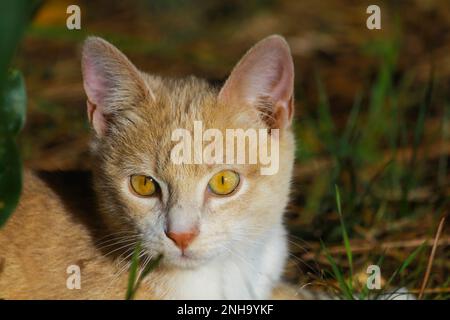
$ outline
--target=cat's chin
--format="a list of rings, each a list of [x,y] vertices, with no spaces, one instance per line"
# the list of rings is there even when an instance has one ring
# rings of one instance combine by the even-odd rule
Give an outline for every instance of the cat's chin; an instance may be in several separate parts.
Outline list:
[[[175,254],[165,255],[163,261],[164,264],[173,268],[186,269],[194,269],[202,266],[208,263],[209,259],[207,259],[192,255],[184,255],[180,253],[181,254]]]

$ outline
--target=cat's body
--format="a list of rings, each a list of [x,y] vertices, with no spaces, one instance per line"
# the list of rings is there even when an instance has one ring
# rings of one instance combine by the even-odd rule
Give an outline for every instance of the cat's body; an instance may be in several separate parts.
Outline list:
[[[105,285],[112,281],[115,270],[113,260],[105,258],[101,251],[95,247],[96,235],[101,238],[100,222],[92,206],[92,199],[86,179],[74,179],[75,186],[64,187],[64,182],[69,176],[73,179],[74,175],[63,175],[55,173],[42,177],[27,170],[24,175],[24,188],[19,206],[0,233],[0,298],[7,299],[69,299],[110,298],[123,298],[127,282],[122,279],[113,284],[106,295],[102,291],[106,289]],[[68,290],[66,283],[69,276],[66,269],[71,265],[79,265],[82,271],[82,290]]]
[[[144,279],[135,298],[150,299],[261,299],[273,297],[280,280],[287,254],[283,215],[288,199],[294,152],[294,140],[290,125],[293,112],[293,67],[287,43],[277,35],[262,41],[244,56],[220,91],[200,79],[168,80],[141,73],[115,48],[101,39],[92,38],[87,41],[83,53],[84,86],[88,97],[88,115],[95,132],[92,145],[93,181],[77,179],[77,175],[64,174],[40,175],[26,172],[23,194],[18,209],[0,232],[0,298],[39,298],[120,299],[125,296],[130,258],[138,242],[142,244],[141,257],[144,265],[159,254],[163,256],[160,265]],[[268,129],[272,136],[279,130],[279,171],[273,175],[260,175],[261,164],[175,164],[170,157],[174,143],[170,134],[180,127],[192,131],[193,121],[202,121],[205,127],[224,131],[229,128],[252,129]],[[238,182],[225,196],[213,190],[211,182],[217,174],[221,174],[221,189],[234,177]],[[81,268],[81,289],[68,289],[67,280],[72,274],[67,268],[73,265]],[[142,178],[147,191],[147,180],[154,187],[149,193],[136,195],[132,177]]]

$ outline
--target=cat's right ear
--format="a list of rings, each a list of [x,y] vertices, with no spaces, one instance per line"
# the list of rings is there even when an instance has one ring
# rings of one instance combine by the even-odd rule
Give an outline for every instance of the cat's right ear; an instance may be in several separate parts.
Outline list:
[[[83,83],[87,98],[87,111],[90,122],[96,132],[100,136],[105,135],[113,118],[119,115],[122,108],[132,106],[139,101],[155,98],[142,77],[139,71],[129,60],[126,56],[110,43],[98,37],[88,37],[84,44],[82,54],[82,65]]]

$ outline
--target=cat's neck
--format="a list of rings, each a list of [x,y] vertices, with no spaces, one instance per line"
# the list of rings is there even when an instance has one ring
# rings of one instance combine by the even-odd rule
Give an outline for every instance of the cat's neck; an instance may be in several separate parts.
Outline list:
[[[204,266],[194,269],[178,269],[167,273],[163,272],[154,278],[150,276],[149,281],[158,280],[151,285],[156,294],[166,299],[265,299],[269,298],[274,285],[279,281],[287,254],[285,232],[281,224],[275,226],[254,244],[238,247],[230,249],[229,255],[219,258]]]

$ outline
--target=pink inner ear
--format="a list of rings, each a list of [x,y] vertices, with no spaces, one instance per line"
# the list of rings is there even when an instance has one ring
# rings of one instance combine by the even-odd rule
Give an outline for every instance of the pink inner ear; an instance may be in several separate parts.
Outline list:
[[[219,100],[226,103],[239,105],[246,104],[254,104],[262,98],[268,98],[273,104],[274,109],[272,113],[282,118],[276,120],[282,126],[287,126],[291,120],[293,111],[292,97],[293,93],[294,71],[292,59],[289,48],[285,40],[279,36],[270,36],[257,44],[245,55],[234,69],[219,94]],[[276,108],[282,108],[281,112]]]
[[[100,135],[104,135],[106,131],[106,120],[104,116],[97,106],[88,100],[87,101],[87,109],[88,117],[89,121],[94,128],[95,131]]]
[[[105,133],[107,126],[106,119],[104,114],[105,110],[105,100],[109,90],[107,80],[108,82],[107,76],[105,73],[105,66],[103,60],[102,62],[103,57],[89,46],[85,46],[83,53],[82,64],[84,90],[87,96],[87,112],[89,120],[97,134],[102,135]]]
[[[88,55],[84,55],[82,64],[83,72],[83,85],[88,98],[87,103],[87,111],[89,120],[97,134],[102,135],[106,132],[106,122],[103,113],[104,100],[106,95],[107,88],[105,84],[105,78],[101,71],[95,67],[95,63],[90,59],[94,59]]]
[[[91,61],[92,57],[88,56],[83,56],[83,61],[82,65],[83,71],[83,82],[84,88],[89,100],[94,104],[98,106],[103,104],[106,93],[107,88],[105,82],[105,77],[99,69],[95,67],[95,62]]]

